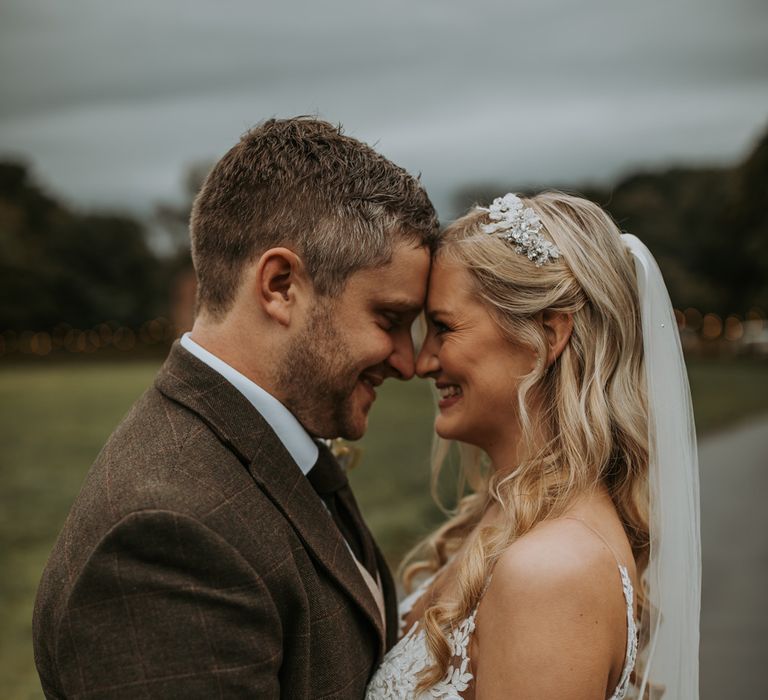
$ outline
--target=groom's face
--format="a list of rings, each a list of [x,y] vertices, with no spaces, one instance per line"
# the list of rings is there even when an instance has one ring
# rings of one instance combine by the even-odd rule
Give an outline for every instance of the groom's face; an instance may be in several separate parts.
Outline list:
[[[317,437],[359,439],[366,430],[368,413],[376,397],[376,388],[387,378],[410,379],[414,373],[414,351],[410,329],[424,303],[430,262],[429,250],[407,243],[396,244],[391,262],[385,266],[362,270],[352,274],[340,295],[334,298],[317,297],[308,319],[293,342],[281,366],[280,377],[285,403],[309,432]]]

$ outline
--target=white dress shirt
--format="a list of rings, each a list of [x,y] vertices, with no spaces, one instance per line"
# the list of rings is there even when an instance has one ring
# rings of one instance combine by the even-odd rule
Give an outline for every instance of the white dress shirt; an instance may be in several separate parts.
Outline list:
[[[185,349],[225,378],[247,399],[268,423],[301,470],[306,475],[316,463],[319,454],[318,446],[291,412],[278,400],[254,382],[192,340],[190,333],[185,333],[179,342]]]

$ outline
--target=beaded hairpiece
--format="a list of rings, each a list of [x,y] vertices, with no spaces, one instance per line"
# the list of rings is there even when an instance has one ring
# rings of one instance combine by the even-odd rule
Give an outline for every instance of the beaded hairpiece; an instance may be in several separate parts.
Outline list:
[[[541,233],[543,226],[541,221],[532,208],[525,207],[519,197],[511,192],[501,197],[496,198],[488,208],[482,207],[477,208],[488,213],[492,223],[482,225],[482,231],[487,234],[496,235],[514,245],[515,252],[524,255],[538,267],[559,258],[561,254],[557,247],[545,238]]]

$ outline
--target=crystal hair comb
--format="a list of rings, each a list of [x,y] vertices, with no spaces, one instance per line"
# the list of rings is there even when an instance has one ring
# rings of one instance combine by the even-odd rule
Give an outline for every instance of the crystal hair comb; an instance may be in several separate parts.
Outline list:
[[[482,225],[482,231],[487,234],[495,235],[511,243],[518,254],[524,255],[538,267],[560,258],[561,254],[557,247],[541,234],[543,227],[541,220],[531,208],[524,206],[520,198],[512,193],[508,193],[501,197],[496,198],[488,208],[482,207],[476,208],[488,213],[491,223]]]

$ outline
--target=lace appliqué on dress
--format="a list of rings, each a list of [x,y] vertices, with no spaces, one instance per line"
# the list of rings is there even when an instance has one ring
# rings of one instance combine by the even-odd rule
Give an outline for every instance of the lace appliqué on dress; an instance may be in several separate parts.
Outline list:
[[[367,689],[366,700],[410,700],[416,698],[423,699],[462,700],[461,693],[466,690],[473,676],[469,669],[468,645],[475,627],[475,611],[460,626],[449,635],[449,641],[454,657],[444,678],[426,691],[416,694],[416,689],[421,671],[431,665],[432,661],[426,642],[425,633],[417,621],[408,632],[386,656]]]
[[[453,654],[453,659],[444,678],[425,692],[415,694],[420,672],[432,664],[424,631],[417,620],[395,646],[390,650],[368,686],[366,700],[411,700],[416,698],[426,700],[462,700],[461,693],[466,690],[473,676],[469,669],[468,648],[475,626],[476,608],[447,638]],[[407,616],[434,579],[434,574],[421,583],[416,590],[404,599],[399,606],[400,633],[403,634]]]
[[[624,595],[627,607],[627,644],[624,667],[617,688],[609,700],[624,700],[630,685],[630,677],[635,665],[637,652],[638,640],[636,624],[634,617],[634,591],[628,571],[623,565],[619,565]]]

